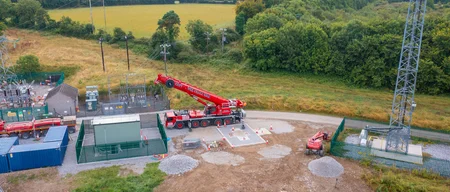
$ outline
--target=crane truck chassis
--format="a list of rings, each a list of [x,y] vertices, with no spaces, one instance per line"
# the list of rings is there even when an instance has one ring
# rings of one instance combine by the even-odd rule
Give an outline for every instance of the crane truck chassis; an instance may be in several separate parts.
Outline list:
[[[62,118],[64,119],[58,118],[50,118],[37,120],[33,121],[29,121],[17,122],[7,123],[4,121],[0,120],[0,136],[2,135],[15,136],[19,136],[24,139],[28,139],[36,133],[41,136],[45,136],[49,128],[53,126],[67,125],[69,133],[73,133],[76,132],[76,116],[67,116]]]
[[[164,116],[165,128],[176,128],[181,129],[186,127],[190,128],[205,127],[212,125],[223,125],[224,123],[228,125],[240,122],[244,119],[246,115],[243,107],[247,104],[237,99],[226,99],[204,90],[194,86],[171,77],[159,74],[155,81],[155,84],[163,84],[167,87],[176,89],[186,93],[197,101],[204,105],[205,107],[204,111],[198,110],[183,110],[167,112]],[[214,104],[209,104],[203,100],[205,100]]]

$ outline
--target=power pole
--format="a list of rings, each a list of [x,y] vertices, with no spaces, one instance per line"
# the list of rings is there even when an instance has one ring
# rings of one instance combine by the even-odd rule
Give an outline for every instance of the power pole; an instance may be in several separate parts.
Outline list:
[[[161,54],[164,55],[165,72],[166,77],[167,75],[167,65],[166,61],[167,59],[167,55],[171,53],[167,52],[167,48],[171,46],[170,44],[161,44],[160,47],[163,48],[163,52],[162,50]]]
[[[93,13],[92,9],[91,0],[89,0],[90,14],[91,21],[92,27],[92,34],[93,34],[95,29],[94,28]]]
[[[104,60],[104,55],[102,43],[103,42],[103,38],[101,37],[99,40],[99,42],[101,46],[101,51],[102,59],[103,71],[106,72],[106,70]]]
[[[104,14],[104,29],[106,33],[106,14],[105,1],[103,0],[103,4]]]
[[[225,28],[220,28],[220,29],[222,36],[221,40],[222,44],[222,54],[224,51],[224,43],[226,39],[226,33],[227,29]]]
[[[210,32],[206,32],[204,33],[206,36],[206,41],[207,45],[206,46],[206,51],[208,55],[209,52],[209,42],[211,34]]]
[[[128,71],[130,71],[130,67],[129,56],[128,41],[127,35],[126,37],[125,35],[126,45],[127,59],[128,67]]]

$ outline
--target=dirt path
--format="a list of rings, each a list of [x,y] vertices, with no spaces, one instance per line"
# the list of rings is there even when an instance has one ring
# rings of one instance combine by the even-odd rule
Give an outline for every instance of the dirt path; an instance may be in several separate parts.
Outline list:
[[[203,149],[192,152],[184,152],[187,154],[200,161],[200,165],[192,171],[180,176],[168,176],[164,183],[158,187],[156,191],[346,191],[356,191],[360,192],[367,191],[371,191],[360,178],[364,170],[355,162],[344,159],[334,157],[345,169],[344,174],[338,178],[337,189],[335,186],[336,178],[323,178],[313,175],[308,169],[308,163],[318,157],[314,156],[305,156],[303,152],[304,145],[308,137],[314,134],[317,130],[310,127],[309,123],[290,122],[295,126],[294,133],[276,134],[262,137],[269,140],[269,144],[265,144],[231,149],[231,148],[224,149],[225,151],[245,157],[245,163],[237,166],[225,165],[216,165],[205,162],[200,155]],[[276,144],[284,145],[292,149],[291,154],[281,159],[270,160],[264,159],[257,152],[262,148],[271,146]],[[336,126],[324,125],[320,125],[326,130],[333,131]]]

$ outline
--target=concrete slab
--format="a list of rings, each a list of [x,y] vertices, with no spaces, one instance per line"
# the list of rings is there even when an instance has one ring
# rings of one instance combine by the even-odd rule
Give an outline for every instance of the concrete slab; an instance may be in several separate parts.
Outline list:
[[[386,145],[386,140],[382,139],[374,139],[371,146],[372,150],[371,151],[371,155],[372,155],[384,158],[392,159],[400,161],[409,162],[417,164],[423,164],[422,150],[422,146],[420,145],[409,144],[409,146],[408,153],[406,154],[391,152],[387,152],[385,151]]]
[[[217,130],[217,129],[212,126],[208,127],[202,128],[196,128],[191,131],[193,132],[186,132],[186,137],[183,138],[186,139],[199,139],[203,140],[204,138],[204,141],[209,142],[220,140],[222,139],[222,135]],[[188,130],[187,128],[186,130]]]
[[[231,146],[236,147],[246,146],[250,145],[263,144],[265,143],[265,140],[261,138],[258,134],[256,134],[253,130],[248,124],[243,124],[245,125],[245,129],[236,128],[241,126],[231,125],[225,127],[217,128],[216,128]],[[235,127],[235,129],[234,130],[231,128]]]
[[[286,121],[269,119],[245,119],[244,121],[256,131],[258,129],[263,129],[270,130],[270,126],[272,126],[272,128],[271,132],[275,133],[276,134],[280,134],[293,132],[294,128],[294,127],[287,122]]]
[[[268,129],[264,128],[252,128],[255,133],[261,136],[262,135],[270,135],[272,134]]]

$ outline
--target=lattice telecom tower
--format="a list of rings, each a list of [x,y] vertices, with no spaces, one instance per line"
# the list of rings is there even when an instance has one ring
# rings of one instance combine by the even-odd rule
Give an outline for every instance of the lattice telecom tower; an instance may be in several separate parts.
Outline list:
[[[7,36],[0,36],[0,60],[1,64],[0,69],[0,80],[1,82],[13,80],[11,79],[16,76],[15,75],[9,68],[10,67],[9,62],[8,51],[7,47],[7,43],[12,42],[14,43],[14,48],[18,40],[9,40],[5,37]]]
[[[392,111],[390,117],[390,123],[389,128],[377,128],[369,127],[368,130],[373,131],[387,131],[386,144],[386,151],[390,151],[407,153],[410,139],[410,129],[412,117],[412,114],[416,105],[414,101],[414,95],[416,84],[423,30],[425,13],[426,11],[426,0],[410,0],[409,4],[408,13],[406,20],[401,54],[399,63],[398,72],[392,107]]]

